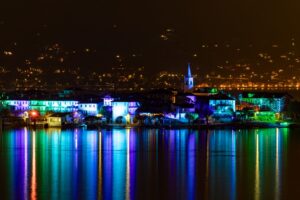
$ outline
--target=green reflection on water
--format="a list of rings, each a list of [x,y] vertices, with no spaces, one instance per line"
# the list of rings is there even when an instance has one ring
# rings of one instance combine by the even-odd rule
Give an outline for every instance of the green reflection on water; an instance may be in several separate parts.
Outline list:
[[[284,182],[283,171],[287,166],[290,129],[212,130],[208,131],[170,130],[153,130],[117,129],[113,130],[89,131],[79,129],[62,131],[58,129],[36,130],[21,129],[5,131],[0,135],[0,161],[1,167],[0,194],[5,197],[10,197],[16,199],[95,199],[99,198],[108,199],[131,199],[143,197],[171,199],[175,197],[185,199],[203,198],[208,199],[242,199],[246,197],[253,199],[278,199],[282,197]]]

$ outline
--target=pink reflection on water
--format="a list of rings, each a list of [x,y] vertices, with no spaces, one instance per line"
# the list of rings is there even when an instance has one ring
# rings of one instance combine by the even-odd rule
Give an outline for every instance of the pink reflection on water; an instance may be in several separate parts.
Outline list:
[[[32,141],[32,169],[31,186],[31,193],[30,197],[32,197],[29,199],[33,200],[37,199],[37,195],[36,190],[37,190],[36,175],[36,154],[35,150],[36,140],[35,142],[36,138],[35,139],[36,135],[35,131],[34,130],[32,133],[32,138],[33,136]]]

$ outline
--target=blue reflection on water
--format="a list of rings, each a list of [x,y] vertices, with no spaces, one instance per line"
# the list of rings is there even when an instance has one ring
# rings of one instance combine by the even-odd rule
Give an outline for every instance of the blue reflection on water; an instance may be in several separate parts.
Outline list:
[[[235,199],[236,189],[236,181],[235,177],[236,171],[235,161],[236,155],[235,145],[236,141],[234,135],[236,134],[231,131],[215,131],[209,134],[209,160],[208,165],[209,173],[209,177],[215,177],[212,179],[210,179],[210,193],[213,198],[221,197],[218,195],[222,195],[224,199]],[[221,193],[215,193],[212,191],[221,191]],[[225,192],[229,190],[231,192]]]
[[[95,131],[88,131],[79,129],[62,131],[53,129],[33,131],[26,129],[4,131],[0,136],[0,177],[0,193],[4,198],[21,199],[139,199],[220,199],[240,199],[244,197],[258,199],[267,197],[279,198],[282,192],[283,182],[282,170],[285,164],[283,155],[287,153],[288,135],[288,129],[238,130],[222,130],[200,131],[178,130],[151,130],[119,129]],[[269,193],[264,192],[267,187]],[[271,182],[274,186],[270,186]]]
[[[126,147],[127,149],[126,143],[126,139],[127,139],[125,130],[115,130],[113,134],[113,146],[112,148],[114,152],[113,159],[113,164],[112,162],[113,167],[112,180],[113,178],[112,187],[112,199],[125,199],[125,192],[124,192],[126,188],[125,186],[126,180],[126,153],[127,155]]]
[[[187,175],[188,183],[187,182],[188,190],[188,199],[195,199],[195,170],[196,172],[195,167],[196,152],[195,150],[196,146],[195,141],[195,134],[189,134],[188,137],[188,154],[187,152],[188,161],[187,165],[188,171]]]

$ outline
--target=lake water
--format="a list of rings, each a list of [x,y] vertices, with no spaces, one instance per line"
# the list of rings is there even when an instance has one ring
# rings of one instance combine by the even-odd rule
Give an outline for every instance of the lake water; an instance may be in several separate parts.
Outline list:
[[[46,130],[32,130],[24,129],[5,130],[0,135],[0,199],[300,199],[300,129],[267,129],[235,130],[165,130],[141,129],[85,130],[81,129],[69,130],[50,129]]]

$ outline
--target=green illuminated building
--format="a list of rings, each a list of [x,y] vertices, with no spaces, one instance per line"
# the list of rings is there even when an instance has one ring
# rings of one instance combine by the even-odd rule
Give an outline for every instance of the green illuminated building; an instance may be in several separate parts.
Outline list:
[[[5,108],[9,109],[13,111],[21,111],[34,110],[38,110],[41,114],[45,114],[47,112],[61,112],[59,113],[68,112],[72,112],[77,110],[79,102],[74,100],[2,100],[1,103],[3,108]]]
[[[271,111],[276,113],[280,113],[283,112],[286,106],[289,97],[290,96],[284,93],[275,93],[257,92],[255,93],[244,93],[240,95],[240,102],[244,102],[248,103],[252,105],[258,106],[260,110],[267,111]]]

